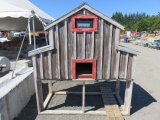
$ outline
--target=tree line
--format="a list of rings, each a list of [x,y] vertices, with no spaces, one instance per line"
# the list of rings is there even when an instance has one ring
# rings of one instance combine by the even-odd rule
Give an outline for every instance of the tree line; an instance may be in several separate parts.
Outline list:
[[[113,14],[111,18],[123,25],[125,28],[125,30],[130,30],[145,31],[153,31],[159,29],[160,29],[160,12],[158,12],[158,15],[156,15],[150,16],[143,12],[144,13],[140,13],[136,12],[138,13],[122,14],[122,12],[117,12]]]

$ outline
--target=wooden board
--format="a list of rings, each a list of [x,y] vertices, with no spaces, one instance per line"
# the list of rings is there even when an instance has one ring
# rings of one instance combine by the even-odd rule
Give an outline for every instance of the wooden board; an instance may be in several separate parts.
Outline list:
[[[100,54],[102,46],[101,45],[101,40],[100,42],[101,38],[100,39],[101,35],[101,21],[99,18],[99,24],[98,31],[99,32],[95,33],[95,52],[94,50],[95,54],[95,58],[97,61],[97,79],[102,79],[102,66],[101,68],[102,64],[101,66],[102,62],[102,60],[101,62],[102,58],[101,54],[102,56],[101,52]]]
[[[119,72],[119,79],[126,79],[127,72],[128,58],[128,53],[124,52],[121,52],[120,55],[120,59]]]
[[[50,79],[49,77],[49,73],[48,70],[49,72],[48,61],[48,52],[46,52],[43,54],[44,68],[44,78],[46,79]]]
[[[85,45],[86,49],[86,54],[85,52],[86,56],[86,59],[93,59],[94,47],[93,48],[94,40],[92,37],[92,33],[86,33],[86,47]]]
[[[60,54],[59,52],[60,56],[59,54],[60,58],[60,74],[61,72],[60,76],[61,74],[61,79],[68,79],[68,59],[67,55],[68,57],[67,46],[67,34],[66,36],[67,30],[67,21],[64,21],[60,23],[58,27],[59,27],[59,41],[60,47],[59,45],[60,49]]]
[[[68,27],[67,25],[68,29],[67,27],[68,31],[68,37],[67,35],[68,39],[68,44],[67,42],[68,46],[67,44],[68,48],[68,79],[71,79],[72,77],[72,68],[71,70],[72,66],[72,59],[75,59],[76,57],[76,53],[75,52],[77,51],[73,51],[76,49],[76,41],[74,39],[74,34],[71,30],[71,18],[69,18],[68,21]]]
[[[119,61],[119,54],[120,52],[115,49],[117,48],[119,44],[119,40],[120,30],[117,28],[113,27],[113,31],[112,42],[112,52],[111,67],[111,78],[114,79],[118,79],[118,75]]]
[[[104,22],[104,34],[105,32],[104,37],[104,48],[103,57],[104,55],[103,60],[103,79],[109,79],[110,77],[110,67],[111,53],[111,44],[112,38],[111,40],[112,32],[112,25],[108,25],[110,24],[108,22]]]
[[[83,33],[77,33],[77,46],[76,44],[77,48],[77,59],[83,59],[83,53],[84,55],[83,51],[84,53],[83,49],[84,45],[83,47],[83,41],[84,41],[83,37]]]

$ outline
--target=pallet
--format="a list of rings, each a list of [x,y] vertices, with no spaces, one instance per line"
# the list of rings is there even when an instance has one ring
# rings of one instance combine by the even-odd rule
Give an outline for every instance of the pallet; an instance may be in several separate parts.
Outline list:
[[[113,93],[110,87],[111,86],[107,84],[105,87],[100,87],[102,95],[102,97],[104,104],[105,109],[107,117],[107,120],[124,120],[124,119],[122,115],[118,105],[115,98]]]

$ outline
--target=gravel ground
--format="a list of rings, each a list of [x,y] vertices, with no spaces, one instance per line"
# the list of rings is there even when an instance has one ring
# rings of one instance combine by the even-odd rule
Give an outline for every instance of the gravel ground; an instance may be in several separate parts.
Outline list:
[[[160,86],[160,81],[159,79],[160,77],[158,73],[160,73],[160,51],[135,45],[133,45],[130,43],[121,43],[121,45],[127,46],[141,52],[141,55],[137,57],[136,72],[136,77],[133,89],[132,103],[131,114],[130,116],[125,116],[125,120],[160,120],[160,92],[159,94],[160,89],[159,84]],[[17,120],[70,120],[106,120],[106,116],[92,116],[86,115],[88,116],[82,115],[37,115],[36,101],[35,94],[31,99],[27,105],[17,118],[14,119]],[[81,108],[81,96],[75,95],[66,95],[68,96],[62,95],[58,95],[52,97],[52,99],[48,107],[48,109],[61,109],[80,110]],[[55,82],[53,88],[55,90],[81,91],[82,87],[81,83],[79,82]],[[87,96],[86,99],[86,110],[98,110],[100,111],[104,109],[102,100],[101,96],[97,96],[95,97],[91,96]],[[86,89],[86,91],[100,91],[98,87],[105,84],[105,82],[87,82]],[[122,98],[124,97],[125,83],[121,81],[121,86],[120,95]],[[44,87],[44,96],[45,98],[47,92],[47,88],[45,84]],[[114,90],[115,86],[115,82],[111,82],[112,89]]]

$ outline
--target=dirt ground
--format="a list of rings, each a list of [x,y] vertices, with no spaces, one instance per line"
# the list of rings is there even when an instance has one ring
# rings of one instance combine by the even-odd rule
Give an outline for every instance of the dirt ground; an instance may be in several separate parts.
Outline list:
[[[140,54],[137,59],[136,70],[136,77],[133,89],[132,103],[131,114],[130,116],[124,116],[125,120],[160,120],[160,50],[157,50],[144,47],[136,45],[132,45],[131,43],[122,43],[120,44],[131,48],[132,48],[141,52],[141,56]],[[73,115],[37,115],[36,101],[35,94],[31,99],[27,105],[17,118],[14,119],[17,120],[69,120],[106,120],[106,116],[95,116]],[[73,110],[82,108],[81,107],[81,97],[79,96],[54,96],[51,101],[49,105],[49,109],[53,108],[60,109],[71,109]],[[99,96],[93,98],[92,96],[88,96],[87,98],[86,96],[86,109],[91,110],[89,109],[103,110],[103,103],[101,97]],[[58,82],[54,84],[54,89],[59,90],[72,90],[81,91],[81,83],[76,83],[78,82],[72,83],[60,83]],[[93,89],[98,91],[98,87],[102,84],[104,84],[103,82],[101,83],[88,83],[86,86],[86,90],[91,90]],[[124,93],[125,83],[121,81],[121,86],[120,95],[123,99]],[[112,88],[114,91],[114,82],[111,82]]]

